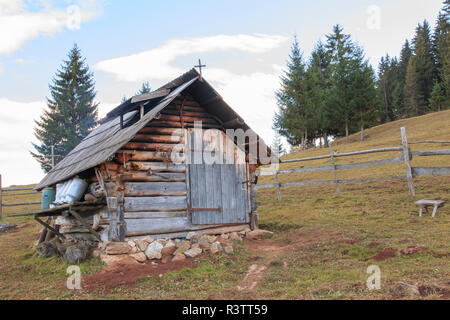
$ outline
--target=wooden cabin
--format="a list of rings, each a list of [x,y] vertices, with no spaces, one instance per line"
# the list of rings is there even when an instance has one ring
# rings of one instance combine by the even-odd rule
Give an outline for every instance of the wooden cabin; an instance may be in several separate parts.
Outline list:
[[[237,231],[256,226],[257,218],[254,185],[256,181],[255,170],[271,156],[270,149],[248,126],[242,118],[228,106],[208,82],[193,69],[155,91],[133,97],[112,110],[89,135],[46,175],[35,189],[39,190],[55,186],[76,176],[90,184],[82,199],[71,205],[61,205],[40,214],[58,216],[55,223],[62,235],[75,237],[91,236],[94,231],[102,241],[121,241],[125,239],[149,236],[156,238],[169,238],[184,237],[190,231],[210,234]],[[228,147],[217,152],[227,152],[226,156],[244,160],[229,164],[206,163],[200,155],[200,162],[191,163],[199,151],[194,147],[196,136],[194,125],[200,120],[207,133],[199,135],[201,142],[207,146],[213,136],[229,143]],[[226,134],[227,129],[241,129],[248,133],[254,134],[257,153],[251,151],[252,142],[248,139],[241,141]],[[264,162],[259,153],[266,155]],[[84,221],[79,221],[76,216],[81,216]]]

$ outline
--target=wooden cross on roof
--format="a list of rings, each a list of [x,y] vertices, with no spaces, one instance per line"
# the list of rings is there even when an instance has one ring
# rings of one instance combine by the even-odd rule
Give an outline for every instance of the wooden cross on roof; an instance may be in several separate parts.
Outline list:
[[[202,65],[200,58],[198,61],[198,65],[194,66],[195,68],[199,68],[199,72],[200,76],[199,77],[200,81],[202,81],[202,67],[206,67],[206,65]]]

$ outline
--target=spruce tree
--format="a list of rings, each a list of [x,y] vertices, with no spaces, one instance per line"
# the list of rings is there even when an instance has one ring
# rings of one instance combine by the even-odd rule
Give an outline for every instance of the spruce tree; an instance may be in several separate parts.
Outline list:
[[[428,110],[428,104],[427,106],[436,77],[435,59],[433,53],[433,46],[430,27],[426,19],[421,26],[420,23],[416,30],[416,34],[413,41],[414,47],[414,68],[415,66],[417,84],[420,91],[420,95],[423,96],[425,103],[420,103],[420,109],[418,110],[418,114],[425,114]]]
[[[141,87],[137,93],[135,94],[138,95],[144,94],[146,93],[150,93],[151,91],[151,89],[148,81],[143,83],[142,83]]]
[[[443,91],[443,93],[447,100],[446,106],[450,108],[448,100],[450,100],[450,48],[449,50],[450,42],[450,22],[449,24],[450,13],[448,10],[449,3],[447,0],[446,7],[444,6],[443,10],[439,13],[433,37],[433,45],[434,53],[436,60],[437,77],[437,81],[440,82],[440,86]]]
[[[404,97],[404,104],[405,106],[404,111],[404,115],[409,117],[418,115],[422,114],[422,110],[426,109],[427,102],[424,98],[418,79],[416,68],[416,57],[414,56],[410,58],[407,70],[405,82]]]
[[[276,93],[276,97],[279,110],[275,115],[274,119],[273,128],[278,131],[283,136],[287,138],[289,144],[293,145],[304,144],[308,135],[308,126],[306,104],[305,65],[303,59],[303,55],[301,51],[296,37],[295,36],[291,49],[287,66],[288,70],[281,78],[281,87]]]
[[[54,146],[54,151],[57,156],[55,163],[66,155],[85,138],[96,125],[97,117],[97,109],[98,103],[94,102],[96,94],[95,89],[95,82],[86,62],[82,57],[79,49],[75,43],[68,55],[68,59],[63,62],[60,70],[57,70],[56,74],[49,86],[51,98],[47,98],[47,107],[40,119],[36,120],[35,135],[41,144],[32,144],[36,151],[31,153],[40,164],[42,169],[47,173],[51,168],[51,146]]]
[[[448,103],[448,98],[447,98],[444,90],[440,84],[439,82],[436,82],[433,88],[430,99],[429,100],[430,107],[432,111],[442,111],[440,110],[446,108],[446,104]]]
[[[396,111],[396,119],[400,118],[406,114],[405,106],[404,101],[404,90],[407,70],[410,59],[413,53],[410,45],[407,39],[404,44],[400,53],[400,58],[398,63],[397,74],[397,80],[392,94],[393,104]]]

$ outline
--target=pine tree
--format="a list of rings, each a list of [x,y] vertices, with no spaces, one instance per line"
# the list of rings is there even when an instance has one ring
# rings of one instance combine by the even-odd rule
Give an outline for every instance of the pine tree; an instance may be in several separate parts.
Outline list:
[[[436,82],[433,88],[429,102],[432,111],[441,111],[441,108],[446,108],[446,103],[448,103],[448,98],[447,98],[444,90],[440,84],[439,82]]]
[[[294,41],[291,48],[291,52],[287,66],[288,69],[285,75],[281,77],[281,88],[276,93],[277,103],[279,107],[279,111],[275,114],[273,128],[278,131],[282,136],[286,137],[288,142],[292,145],[304,144],[308,136],[308,126],[306,104],[305,68],[306,67],[303,59],[303,55],[301,51],[296,37],[294,37]]]
[[[435,62],[433,52],[433,43],[432,43],[430,27],[427,21],[425,20],[421,26],[420,23],[416,30],[416,34],[413,41],[414,47],[414,68],[415,66],[417,84],[421,95],[426,103],[424,104],[420,103],[420,110],[418,110],[419,114],[425,114],[428,110],[427,103],[431,95],[431,93],[436,77],[436,73]]]
[[[55,152],[58,156],[55,160],[61,160],[66,155],[87,136],[92,129],[96,126],[98,103],[94,102],[96,94],[94,86],[93,74],[90,72],[85,60],[82,57],[79,49],[75,43],[68,55],[68,59],[63,62],[61,69],[57,71],[51,85],[49,85],[51,98],[47,98],[47,104],[48,110],[45,110],[40,120],[36,120],[35,134],[36,138],[40,141],[39,145],[33,143],[36,153],[30,152],[33,156],[40,164],[42,169],[47,173],[51,168],[51,146],[55,146]]]
[[[144,94],[146,93],[150,93],[151,91],[151,89],[148,81],[143,83],[142,83],[141,87],[137,93],[135,94],[138,95]]]
[[[413,116],[420,115],[422,110],[426,109],[426,101],[423,95],[419,83],[416,68],[416,58],[414,55],[409,61],[405,80],[404,99],[405,108],[404,110],[405,114],[404,115],[409,117]]]
[[[406,112],[404,102],[404,90],[407,70],[410,59],[413,53],[408,40],[406,40],[404,44],[400,53],[400,58],[398,63],[397,76],[397,81],[394,87],[393,93],[392,94],[393,104],[396,111],[396,119],[400,118],[407,113]]]
[[[273,152],[274,152],[276,157],[281,157],[284,153],[285,152],[283,146],[281,142],[281,137],[278,131],[275,131],[275,135],[271,148]]]
[[[326,91],[329,85],[329,56],[323,43],[319,41],[316,45],[312,52],[308,67],[305,75],[305,79],[307,87],[307,104],[311,114],[310,125],[309,131],[315,133],[315,136],[310,140],[315,140],[315,138],[323,139],[325,147],[328,147],[328,134],[335,134],[337,130],[329,119],[328,111],[326,107],[325,100]]]
[[[436,60],[437,77],[437,81],[441,83],[441,87],[447,100],[450,100],[450,48],[449,50],[450,42],[450,25],[449,21],[450,17],[450,12],[448,11],[449,5],[449,0],[444,5],[443,10],[439,13],[433,37],[433,45],[434,53]]]

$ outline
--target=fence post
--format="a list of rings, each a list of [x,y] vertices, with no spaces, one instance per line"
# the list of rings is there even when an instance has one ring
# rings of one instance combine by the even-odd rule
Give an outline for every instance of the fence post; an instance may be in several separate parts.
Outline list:
[[[406,131],[405,127],[401,127],[402,144],[403,152],[404,164],[405,162],[406,175],[409,191],[411,195],[411,196],[415,196],[415,192],[414,187],[412,172],[410,161],[410,153],[407,140]]]
[[[278,180],[278,176],[277,172],[278,170],[276,166],[275,165],[274,170],[275,183],[277,186],[277,196],[279,201],[283,200],[282,199],[281,195],[280,184]]]
[[[340,196],[340,190],[337,178],[336,166],[335,164],[333,152],[331,142],[329,146],[330,151],[330,155],[333,171],[333,175],[336,186],[336,191],[338,196]]]

